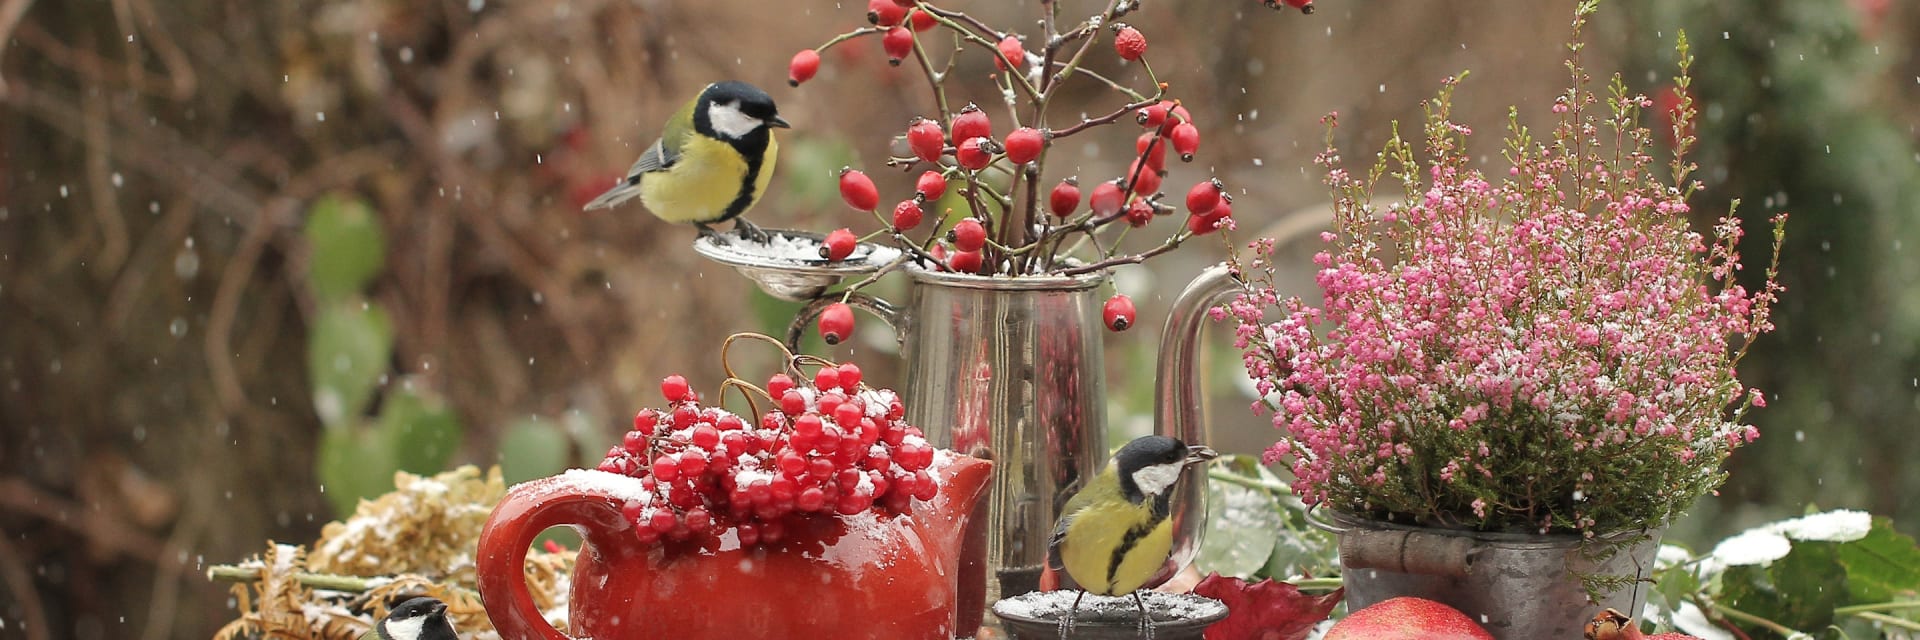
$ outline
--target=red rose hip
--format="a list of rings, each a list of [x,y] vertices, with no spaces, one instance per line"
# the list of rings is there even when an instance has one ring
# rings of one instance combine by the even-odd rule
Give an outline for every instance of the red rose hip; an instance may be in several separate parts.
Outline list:
[[[821,314],[818,321],[818,329],[824,341],[830,345],[836,345],[850,337],[855,324],[853,310],[849,304],[842,302],[837,302],[828,306]]]
[[[820,57],[817,51],[809,48],[796,53],[790,61],[789,74],[789,85],[796,87],[814,77],[818,70],[820,63]]]
[[[1004,145],[1007,157],[1017,164],[1025,164],[1034,160],[1040,155],[1045,143],[1044,134],[1038,130],[1027,127],[1022,127],[1014,130],[1007,135]]]
[[[1103,305],[1103,322],[1112,331],[1118,332],[1127,330],[1134,324],[1136,312],[1134,304],[1129,297],[1123,294],[1116,294]]]
[[[852,208],[864,211],[870,211],[877,207],[879,201],[877,188],[869,177],[857,170],[849,169],[843,169],[840,178],[840,191],[844,201]]]

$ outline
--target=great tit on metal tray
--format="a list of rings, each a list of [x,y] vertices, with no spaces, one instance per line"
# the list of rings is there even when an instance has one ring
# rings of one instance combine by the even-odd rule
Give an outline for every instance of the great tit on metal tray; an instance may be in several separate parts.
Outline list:
[[[1170,498],[1185,468],[1213,459],[1218,453],[1202,445],[1189,446],[1176,439],[1152,435],[1133,439],[1115,454],[1107,467],[1067,502],[1054,529],[1047,555],[1047,567],[1056,573],[1062,570],[1083,593],[1110,596],[1133,594],[1142,615],[1142,625],[1149,624],[1138,591],[1160,573],[1172,550],[1173,536]]]
[[[385,618],[378,622],[373,629],[361,636],[361,640],[459,640],[456,632],[446,614],[447,606],[437,599],[425,596],[408,599],[392,609]]]
[[[740,217],[764,195],[774,170],[778,146],[770,128],[787,128],[791,125],[778,115],[776,106],[769,94],[749,84],[729,80],[709,85],[668,120],[660,138],[645,150],[629,170],[626,179],[586,204],[584,210],[609,208],[636,197],[656,216],[670,223],[693,223],[705,236],[716,233],[708,225],[732,219],[741,238],[764,242],[766,234]]]

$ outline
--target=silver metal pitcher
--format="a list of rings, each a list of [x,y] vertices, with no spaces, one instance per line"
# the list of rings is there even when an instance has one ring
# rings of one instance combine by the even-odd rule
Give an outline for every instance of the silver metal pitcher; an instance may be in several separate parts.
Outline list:
[[[912,282],[904,307],[856,293],[848,301],[878,315],[896,330],[906,366],[905,396],[909,421],[924,430],[935,445],[995,461],[991,492],[971,521],[963,557],[980,561],[962,567],[958,636],[971,636],[994,601],[1037,590],[1051,532],[1061,507],[1085,480],[1100,472],[1109,454],[1105,442],[1105,387],[1101,313],[1106,275],[991,277],[934,272],[907,266]],[[1242,286],[1223,263],[1203,271],[1176,300],[1161,339],[1156,379],[1156,433],[1194,443],[1207,441],[1193,367],[1197,339],[1208,309]],[[1174,552],[1162,572],[1167,576],[1189,563],[1197,550],[1205,514],[1204,468],[1190,467],[1174,501]],[[834,294],[806,305],[790,327],[788,342],[792,348],[825,306],[840,299]]]

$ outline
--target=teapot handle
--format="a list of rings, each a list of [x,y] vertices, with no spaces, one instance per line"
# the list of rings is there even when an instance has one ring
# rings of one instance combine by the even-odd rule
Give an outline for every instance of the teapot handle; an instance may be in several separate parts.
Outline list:
[[[1244,284],[1236,270],[1226,263],[1219,263],[1206,269],[1185,288],[1174,303],[1161,337],[1155,387],[1155,429],[1157,434],[1175,438],[1187,443],[1204,443],[1210,431],[1203,421],[1197,362],[1197,347],[1199,336],[1211,309],[1233,294],[1244,290]],[[1173,551],[1162,573],[1170,576],[1191,562],[1199,547],[1206,517],[1206,465],[1195,465],[1187,469],[1172,501],[1176,508],[1173,517]]]
[[[477,565],[478,585],[487,614],[504,640],[570,640],[553,627],[534,604],[526,584],[525,563],[528,550],[536,536],[551,526],[568,525],[580,533],[585,544],[579,553],[608,558],[643,553],[632,523],[621,514],[625,498],[616,494],[620,484],[633,479],[596,470],[573,470],[561,475],[538,479],[514,486],[493,511],[478,540]]]
[[[800,353],[799,344],[808,326],[814,323],[827,307],[841,300],[839,294],[831,294],[812,299],[796,314],[794,320],[790,323],[784,345],[792,353]],[[877,317],[895,332],[897,342],[905,339],[899,332],[901,316],[900,310],[886,300],[865,294],[856,292],[847,296],[846,302],[851,306],[865,310]]]

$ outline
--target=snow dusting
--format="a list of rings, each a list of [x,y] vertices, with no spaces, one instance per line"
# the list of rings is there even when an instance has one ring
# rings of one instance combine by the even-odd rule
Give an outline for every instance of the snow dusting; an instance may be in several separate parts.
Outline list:
[[[1767,529],[1794,540],[1813,541],[1847,542],[1864,538],[1872,528],[1871,516],[1868,512],[1853,510],[1836,510],[1783,521],[1767,525]]]
[[[1791,549],[1791,542],[1780,534],[1763,527],[1750,530],[1724,540],[1715,547],[1710,556],[1719,563],[1726,566],[1765,565],[1787,555]]]

